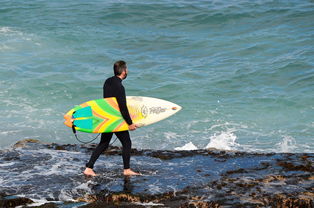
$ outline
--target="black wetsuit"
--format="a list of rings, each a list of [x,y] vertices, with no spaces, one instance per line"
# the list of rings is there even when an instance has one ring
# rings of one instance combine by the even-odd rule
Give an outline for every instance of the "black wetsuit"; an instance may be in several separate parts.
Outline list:
[[[116,97],[122,116],[129,126],[133,123],[129,113],[126,103],[126,97],[125,90],[122,84],[122,80],[118,77],[114,76],[107,79],[104,84],[103,89],[103,97],[105,98],[112,97]],[[131,142],[130,138],[129,131],[123,131],[121,132],[116,132],[115,134],[120,141],[122,145],[122,154],[124,169],[130,169],[130,160]],[[107,149],[111,140],[113,133],[102,133],[100,142],[94,151],[89,161],[85,166],[89,168],[93,168],[96,161],[99,157],[101,153]]]

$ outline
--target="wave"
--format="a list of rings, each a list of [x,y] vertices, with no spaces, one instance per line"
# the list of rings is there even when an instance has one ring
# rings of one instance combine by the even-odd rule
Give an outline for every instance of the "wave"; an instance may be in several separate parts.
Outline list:
[[[19,51],[32,50],[35,48],[33,47],[37,48],[42,45],[39,39],[36,35],[30,33],[26,33],[21,31],[16,28],[10,27],[0,27],[0,43],[1,41],[0,47],[0,51],[10,53]]]
[[[198,148],[191,142],[188,143],[181,147],[176,147],[175,150],[197,150]]]

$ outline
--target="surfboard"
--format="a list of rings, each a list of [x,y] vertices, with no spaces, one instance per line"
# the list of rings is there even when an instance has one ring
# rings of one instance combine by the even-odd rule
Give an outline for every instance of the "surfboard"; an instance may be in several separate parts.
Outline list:
[[[65,121],[64,124],[69,127],[83,132],[92,133],[116,132],[128,130],[128,125],[122,117],[117,101],[115,97],[98,99],[85,102],[69,110],[64,116]],[[132,121],[139,127],[147,126],[167,118],[180,111],[182,107],[174,103],[161,99],[148,97],[134,96],[127,96],[127,105]]]

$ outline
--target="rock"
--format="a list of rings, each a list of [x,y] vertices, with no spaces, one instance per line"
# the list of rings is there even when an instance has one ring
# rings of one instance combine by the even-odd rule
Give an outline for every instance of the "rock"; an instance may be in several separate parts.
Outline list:
[[[54,203],[45,203],[45,204],[38,206],[32,206],[32,208],[58,208],[58,206]]]
[[[2,193],[0,199],[0,207],[3,208],[8,208],[15,207],[28,204],[33,203],[33,201],[27,198],[23,197],[7,196],[6,195]]]
[[[89,158],[96,144],[80,145],[45,144],[35,140],[24,140],[17,143],[13,149],[1,150],[0,159],[1,168],[0,175],[1,180],[0,189],[4,193],[0,195],[0,207],[18,206],[27,207],[32,200],[25,198],[16,197],[7,198],[7,195],[21,195],[53,201],[58,201],[58,203],[48,203],[37,207],[47,207],[70,206],[67,201],[76,200],[75,207],[194,207],[313,207],[313,168],[314,154],[310,153],[297,154],[275,153],[270,154],[212,150],[175,151],[163,150],[142,150],[132,149],[132,168],[143,173],[143,176],[131,177],[123,177],[121,171],[123,167],[120,147],[110,147],[98,160],[94,170],[101,175],[94,177],[85,177],[82,173],[85,163]]]
[[[14,143],[13,148],[22,148],[26,146],[27,144],[34,143],[40,143],[40,141],[35,139],[26,139],[19,141],[15,144]]]
[[[267,206],[285,208],[295,208],[293,207],[302,208],[313,208],[314,206],[313,198],[307,198],[292,196],[280,194],[276,194],[274,197],[270,197],[269,201],[267,205]]]
[[[146,207],[144,205],[140,205],[130,204],[122,203],[118,205],[117,204],[109,203],[101,201],[96,201],[98,202],[94,202],[83,206],[78,207],[81,208],[115,208],[119,207],[128,208],[142,208]]]

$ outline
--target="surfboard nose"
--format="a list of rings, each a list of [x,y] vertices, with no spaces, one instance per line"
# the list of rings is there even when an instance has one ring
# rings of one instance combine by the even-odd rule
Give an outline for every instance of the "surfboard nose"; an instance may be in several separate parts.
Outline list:
[[[182,107],[176,104],[173,104],[172,110],[177,112],[181,110],[182,108]]]

